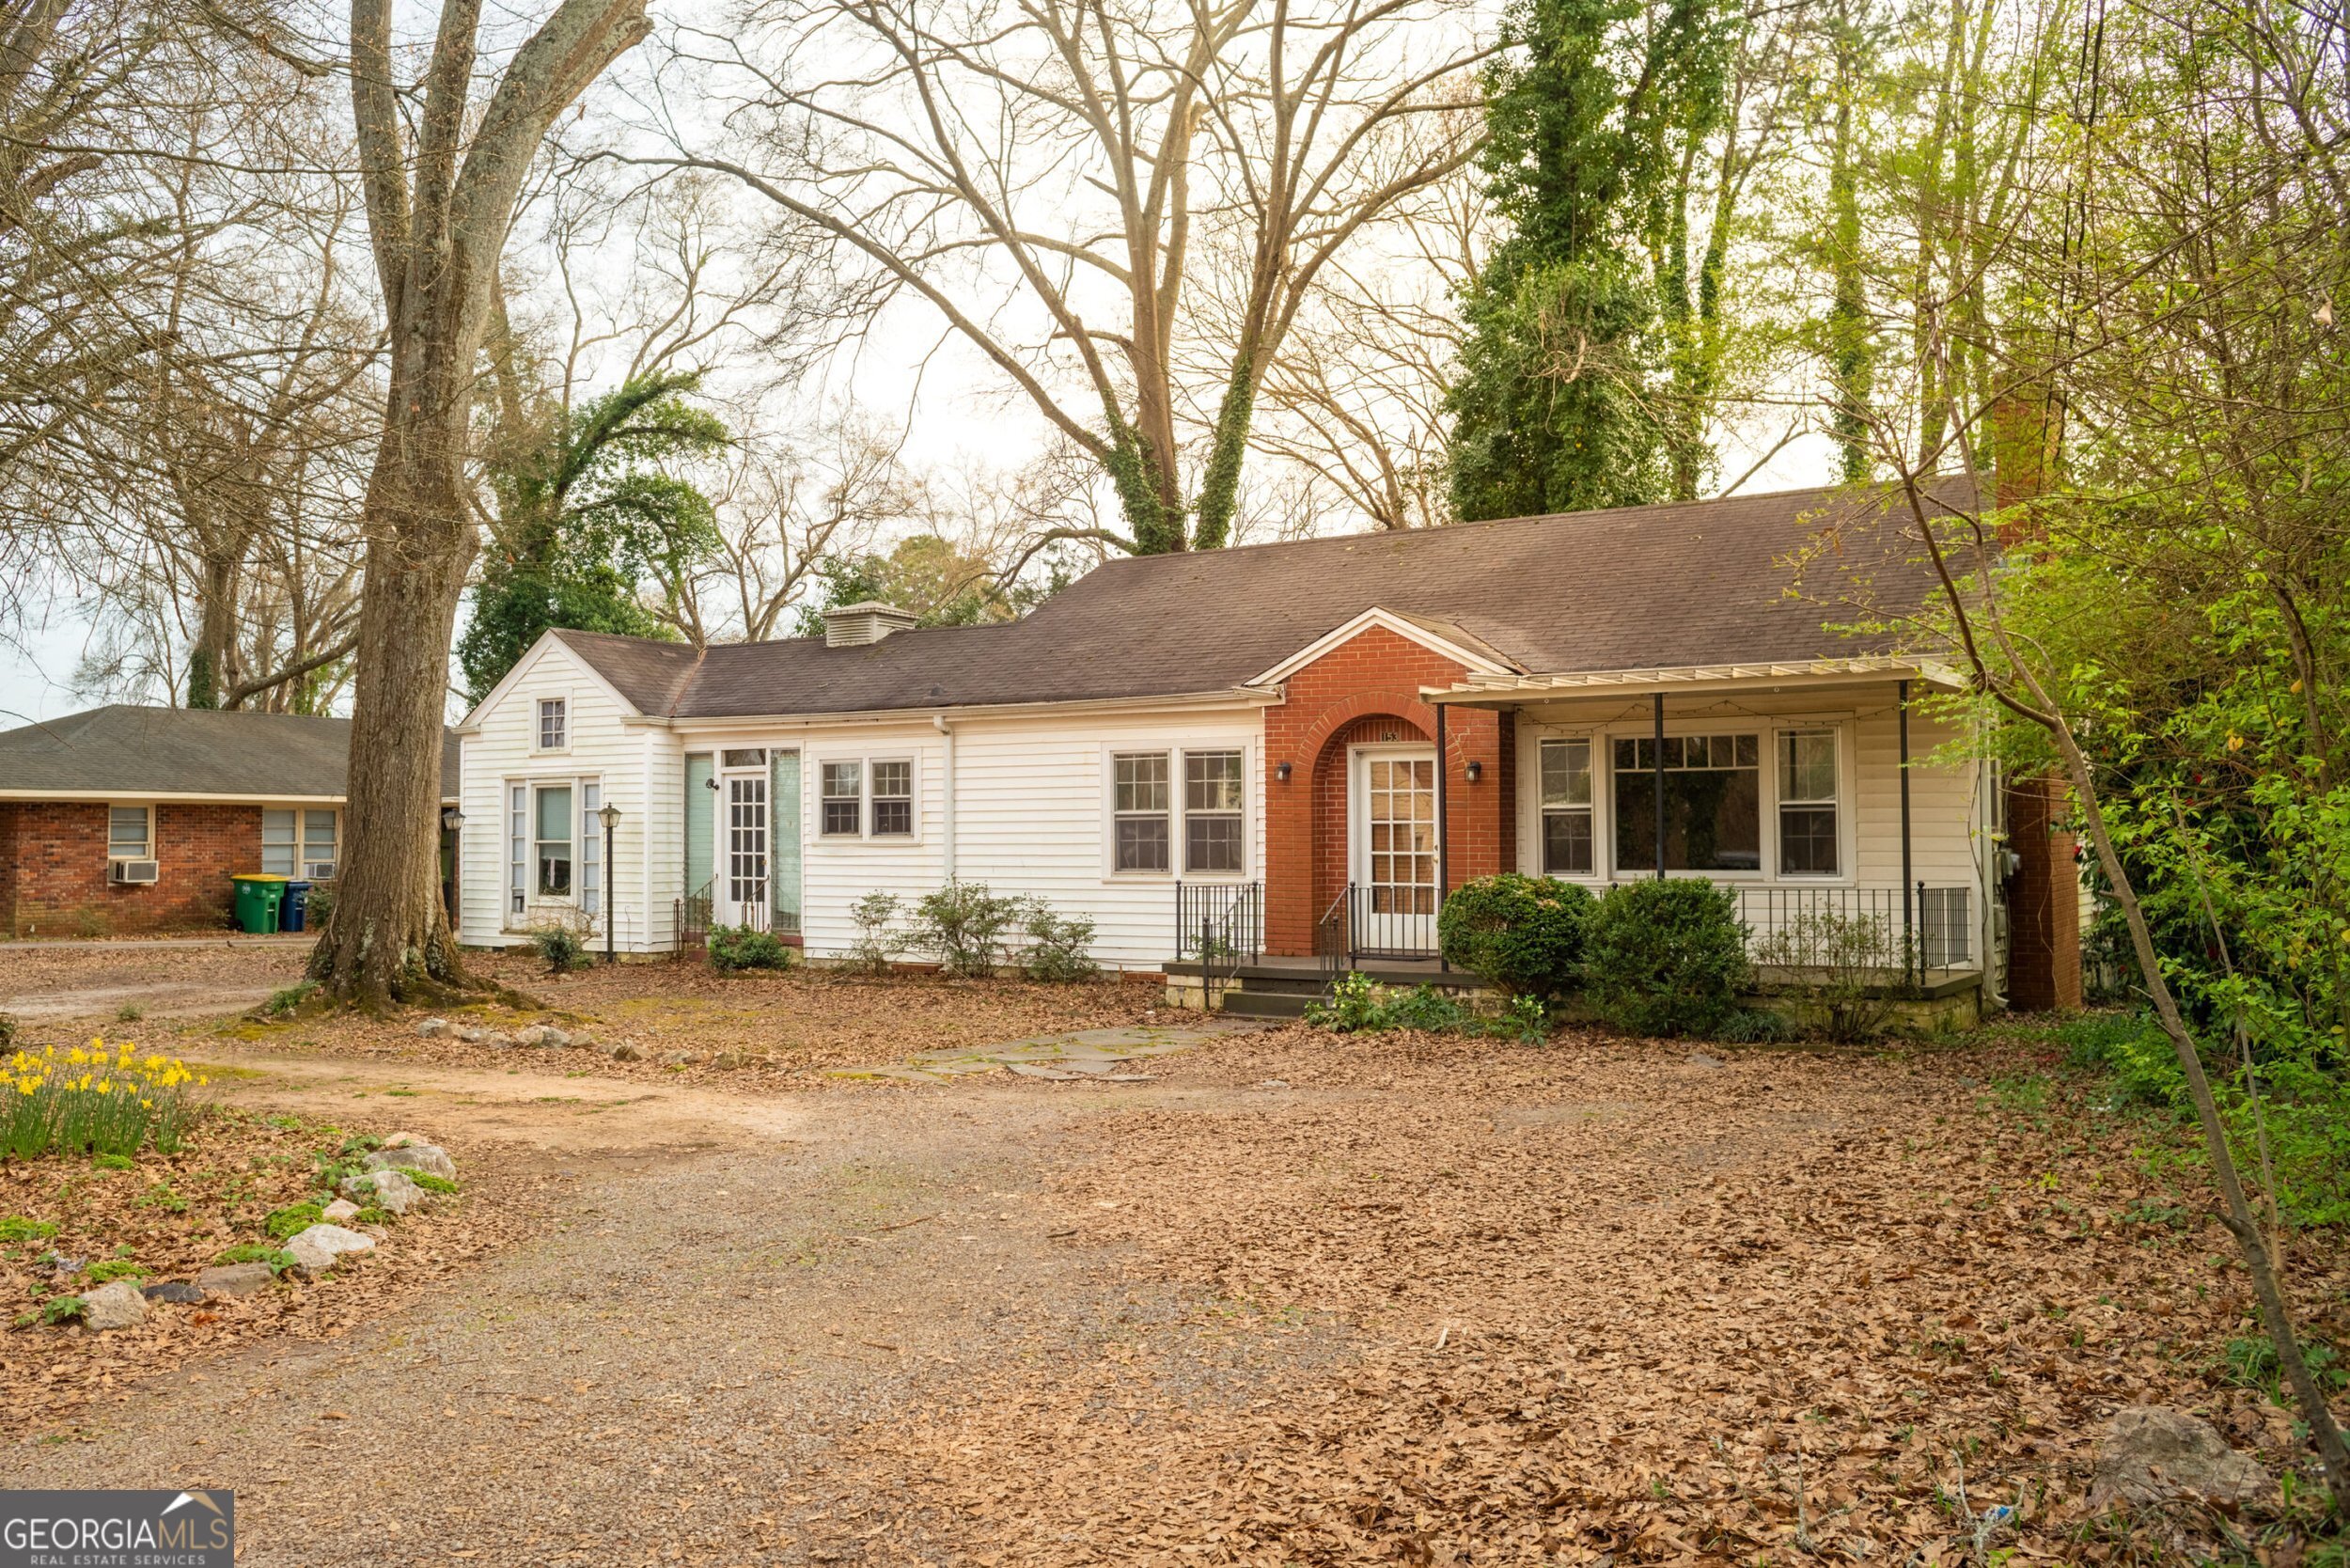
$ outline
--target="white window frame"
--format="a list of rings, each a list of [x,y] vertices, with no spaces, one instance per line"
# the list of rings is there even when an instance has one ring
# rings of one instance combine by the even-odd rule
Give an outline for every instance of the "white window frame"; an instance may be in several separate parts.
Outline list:
[[[532,702],[531,751],[535,755],[559,755],[570,753],[572,734],[570,691],[552,695],[540,694],[535,696]],[[556,745],[544,744],[550,703],[559,709],[556,715],[560,737]]]
[[[564,909],[590,913],[582,894],[588,864],[585,843],[590,831],[589,795],[599,807],[608,797],[609,779],[603,774],[516,774],[501,779],[501,859],[505,862],[499,929],[509,933],[528,930],[538,911]],[[558,787],[572,790],[572,886],[568,893],[554,894],[539,892],[539,792]],[[600,881],[609,876],[610,868],[603,867],[601,820],[592,823]],[[600,886],[599,904],[609,903],[609,893]]]
[[[1668,718],[1666,736],[1758,732],[1764,755],[1758,792],[1763,866],[1757,871],[1671,870],[1667,874],[1744,886],[1857,886],[1858,881],[1857,715],[1849,710],[1781,714],[1721,713]],[[1619,739],[1652,739],[1655,731],[1652,721],[1581,724],[1529,721],[1519,730],[1519,863],[1530,876],[1549,874],[1596,888],[1654,873],[1631,867],[1611,874],[1616,860],[1613,745]],[[1838,874],[1783,872],[1779,870],[1778,747],[1787,731],[1835,733],[1838,756]],[[1562,739],[1590,739],[1592,748],[1593,871],[1587,876],[1542,871],[1540,742]]]
[[[813,809],[813,832],[808,840],[810,847],[864,845],[904,846],[923,841],[923,769],[920,752],[885,749],[859,753],[804,753],[803,798]],[[907,832],[876,832],[874,777],[876,766],[901,765],[907,769],[907,793],[884,798],[909,802]],[[858,772],[856,801],[858,816],[856,832],[827,832],[825,826],[824,801],[852,798],[825,794],[825,771],[832,766],[856,765]]]
[[[1179,827],[1178,842],[1171,847],[1170,859],[1176,863],[1183,878],[1194,880],[1244,876],[1248,864],[1248,754],[1244,746],[1199,746],[1183,748],[1179,752],[1181,774],[1171,780],[1174,793],[1170,801]],[[1234,808],[1195,808],[1191,802],[1191,763],[1198,758],[1229,756],[1237,759],[1239,799]],[[1191,866],[1191,827],[1195,817],[1216,820],[1230,819],[1235,823],[1239,852],[1237,866],[1202,870]]]
[[[1099,747],[1099,787],[1102,879],[1106,883],[1243,883],[1256,875],[1260,853],[1258,842],[1261,782],[1258,746],[1253,739],[1236,735],[1226,737],[1197,737],[1181,743],[1159,738],[1105,741]],[[1241,864],[1236,870],[1194,872],[1186,870],[1188,848],[1188,757],[1210,754],[1238,753],[1241,780],[1240,829]],[[1168,766],[1169,865],[1167,870],[1120,870],[1117,863],[1116,760],[1121,756],[1164,755]],[[1201,814],[1222,816],[1230,813],[1218,811]]]
[[[1850,840],[1851,798],[1847,781],[1846,756],[1850,749],[1843,728],[1832,724],[1789,725],[1772,730],[1772,778],[1769,784],[1772,870],[1778,879],[1810,885],[1833,885],[1849,882],[1853,852]],[[1836,868],[1829,872],[1790,870],[1781,864],[1784,811],[1789,808],[1816,809],[1825,805],[1834,817]],[[1788,797],[1780,792],[1780,751],[1794,737],[1826,737],[1833,749],[1831,767],[1834,792],[1825,799]]]
[[[1596,882],[1601,876],[1603,844],[1598,804],[1600,793],[1600,743],[1590,733],[1543,734],[1534,738],[1532,778],[1533,832],[1530,848],[1539,874],[1563,880]],[[1587,791],[1586,801],[1580,805],[1567,804],[1554,806],[1543,797],[1543,751],[1549,746],[1583,745]],[[1580,871],[1554,871],[1546,865],[1547,820],[1552,814],[1570,815],[1579,812],[1586,816],[1591,865]]]
[[[331,881],[339,869],[341,813],[337,808],[305,808],[298,812],[295,865],[302,879],[312,881]],[[314,857],[311,852],[312,840],[310,835],[311,818],[324,815],[332,824],[332,831],[327,841],[327,854],[323,858]],[[322,874],[314,874],[313,868],[322,863],[329,869]]]
[[[106,858],[109,864],[119,861],[159,860],[156,840],[156,808],[153,803],[136,804],[110,803],[108,807],[108,836],[106,843]],[[137,810],[143,815],[143,841],[137,853],[133,854],[118,852],[115,832],[115,812]]]

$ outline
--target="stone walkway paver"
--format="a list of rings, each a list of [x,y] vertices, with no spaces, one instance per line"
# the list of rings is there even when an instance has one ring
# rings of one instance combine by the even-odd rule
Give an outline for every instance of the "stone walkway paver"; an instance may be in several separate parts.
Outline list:
[[[999,1044],[975,1048],[959,1047],[916,1054],[905,1062],[833,1070],[832,1076],[944,1083],[958,1078],[1002,1072],[1046,1080],[1127,1084],[1153,1082],[1153,1075],[1135,1070],[1149,1058],[1180,1051],[1234,1033],[1248,1032],[1264,1026],[1255,1022],[1205,1019],[1182,1025],[1120,1027],[1028,1037]]]

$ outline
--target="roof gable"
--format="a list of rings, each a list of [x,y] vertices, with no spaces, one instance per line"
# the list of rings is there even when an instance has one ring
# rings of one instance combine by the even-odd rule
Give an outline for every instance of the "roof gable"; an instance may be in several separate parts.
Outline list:
[[[1468,673],[1496,676],[1524,672],[1524,667],[1452,623],[1399,614],[1374,604],[1253,677],[1246,684],[1270,685],[1283,681],[1375,626],[1462,665]]]

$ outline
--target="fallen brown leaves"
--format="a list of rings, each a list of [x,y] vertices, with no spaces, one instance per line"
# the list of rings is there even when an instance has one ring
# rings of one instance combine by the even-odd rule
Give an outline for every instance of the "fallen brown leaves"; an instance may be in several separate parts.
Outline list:
[[[1176,1058],[1173,1085],[1281,1082],[1241,1108],[1187,1110],[1180,1099],[1102,1117],[1054,1184],[1076,1244],[1113,1247],[1118,1275],[1171,1289],[1188,1307],[1171,1322],[1105,1324],[1096,1341],[1043,1349],[1031,1363],[978,1376],[951,1403],[870,1440],[870,1463],[931,1505],[930,1529],[984,1560],[1009,1563],[1782,1560],[1798,1551],[1866,1560],[1960,1561],[1989,1508],[2015,1507],[2017,1522],[1986,1540],[2030,1554],[2107,1557],[2081,1500],[2089,1440],[2117,1405],[2155,1402],[2201,1411],[2273,1465],[2294,1458],[2287,1415],[2211,1374],[2219,1347],[2249,1321],[2241,1274],[2197,1194],[2172,1195],[2133,1156],[2133,1142],[2163,1130],[2103,1121],[2063,1097],[2004,1096],[1985,1080],[2044,1066],[2011,1044],[1876,1057],[1731,1052],[1726,1068],[1688,1066],[1685,1048],[1565,1039],[1543,1050],[1408,1036],[1341,1039],[1297,1027]],[[2332,1238],[2302,1238],[2291,1262],[2306,1309],[2334,1311],[2346,1278]]]
[[[546,1210],[503,1150],[456,1146],[464,1191],[400,1220],[373,1254],[348,1260],[323,1279],[306,1283],[290,1275],[257,1295],[183,1306],[153,1301],[143,1324],[99,1335],[77,1327],[9,1326],[18,1317],[54,1296],[90,1288],[39,1262],[50,1252],[88,1264],[118,1258],[147,1269],[143,1283],[191,1279],[229,1246],[268,1243],[263,1223],[270,1211],[315,1195],[313,1154],[355,1130],[389,1133],[394,1127],[296,1128],[241,1114],[208,1118],[177,1154],[143,1152],[130,1170],[103,1170],[83,1156],[0,1160],[0,1214],[57,1226],[55,1237],[0,1248],[0,1440],[18,1439],[82,1418],[93,1402],[126,1396],[139,1380],[265,1336],[328,1339],[392,1310],[526,1232]]]
[[[489,1006],[445,1011],[452,1024],[503,1033],[544,1022],[605,1043],[627,1040],[644,1059],[622,1063],[592,1050],[495,1047],[446,1038],[425,1040],[413,1032],[421,1013],[388,1022],[332,1014],[276,1023],[229,1025],[227,1032],[243,1043],[440,1066],[570,1068],[648,1082],[693,1082],[736,1090],[801,1089],[831,1069],[895,1062],[918,1050],[1002,1043],[1029,1035],[1120,1026],[1168,1015],[1159,987],[1116,980],[1048,985],[1013,980],[963,980],[916,973],[877,980],[822,971],[719,975],[697,963],[622,964],[554,978],[524,955],[469,954],[473,971],[544,1004],[533,1011]],[[678,1051],[701,1058],[690,1065],[667,1066],[658,1058]],[[723,1054],[740,1065],[713,1065]]]

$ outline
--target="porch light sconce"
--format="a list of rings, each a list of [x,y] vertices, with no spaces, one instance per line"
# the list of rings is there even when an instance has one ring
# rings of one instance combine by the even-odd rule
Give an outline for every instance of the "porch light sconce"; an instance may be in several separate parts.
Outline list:
[[[462,811],[454,806],[443,809],[441,813],[441,824],[444,830],[453,833],[461,829],[465,820]]]
[[[1465,780],[1472,785],[1479,783],[1481,779],[1483,770],[1481,760],[1472,760],[1465,764]]]
[[[1276,772],[1277,781],[1285,784],[1290,781],[1292,774],[1292,763],[1284,760],[1277,764]]]
[[[705,787],[714,793],[719,791],[720,786],[715,776],[705,778]]]

